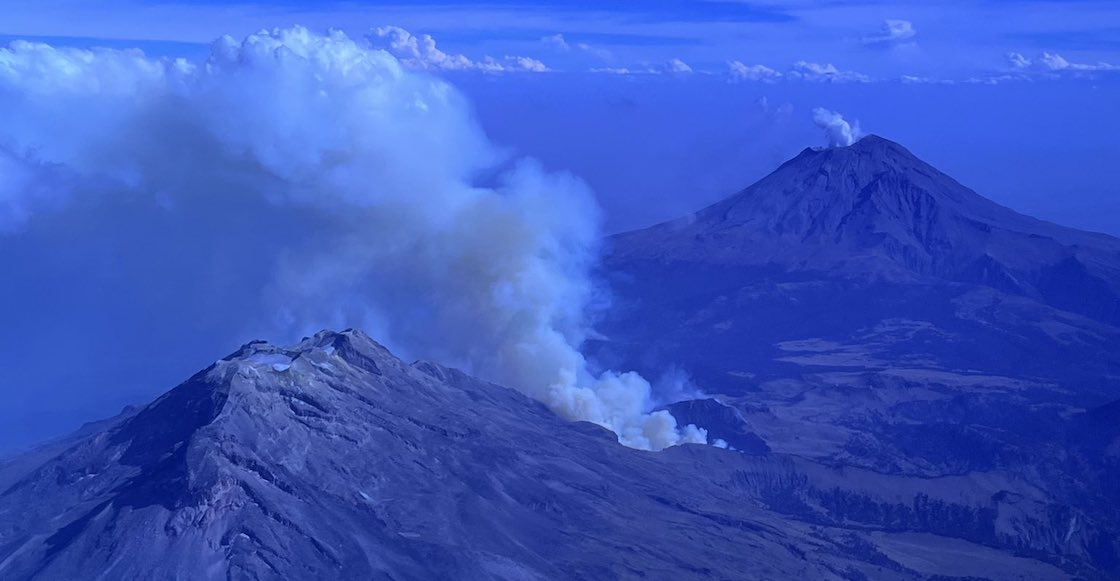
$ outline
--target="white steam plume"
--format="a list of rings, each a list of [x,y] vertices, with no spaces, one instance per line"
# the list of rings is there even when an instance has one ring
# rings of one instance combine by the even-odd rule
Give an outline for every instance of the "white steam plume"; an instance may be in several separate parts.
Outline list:
[[[829,147],[844,147],[849,146],[858,141],[862,134],[857,121],[849,122],[838,112],[818,107],[813,110],[813,122],[824,131]]]
[[[462,96],[445,81],[403,69],[396,57],[338,32],[320,35],[298,28],[258,33],[239,43],[228,37],[216,41],[205,63],[151,59],[136,51],[62,49],[19,41],[0,51],[0,105],[6,117],[0,128],[0,228],[29,227],[49,206],[93,199],[146,197],[167,213],[202,198],[217,216],[249,198],[277,208],[298,208],[297,243],[244,258],[254,248],[229,247],[220,258],[248,268],[265,262],[272,273],[246,312],[273,311],[282,330],[295,335],[326,326],[362,326],[404,353],[458,365],[484,378],[524,390],[568,419],[593,421],[614,431],[625,445],[654,450],[685,442],[705,442],[706,434],[694,426],[680,427],[668,412],[651,413],[651,385],[636,373],[592,373],[579,349],[587,333],[585,310],[595,290],[590,277],[600,235],[596,205],[583,183],[566,174],[547,173],[531,160],[517,163],[490,186],[478,183],[479,176],[493,175],[503,160],[476,125]],[[264,228],[248,220],[243,229]]]

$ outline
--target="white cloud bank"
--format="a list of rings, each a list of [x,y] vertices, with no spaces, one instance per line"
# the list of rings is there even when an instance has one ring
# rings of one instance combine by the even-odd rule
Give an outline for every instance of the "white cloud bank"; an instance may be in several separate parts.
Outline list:
[[[561,33],[546,36],[541,38],[541,42],[546,45],[563,52],[580,52],[589,54],[601,60],[608,60],[613,58],[613,54],[608,50],[597,47],[581,42],[569,42],[567,38]]]
[[[729,73],[733,81],[745,82],[746,81],[774,83],[783,77],[783,73],[764,65],[748,65],[740,61],[730,61],[728,64]]]
[[[692,75],[695,71],[689,64],[677,57],[661,64],[655,64],[643,63],[637,66],[629,67],[593,67],[587,72],[602,74],[606,74],[622,76],[639,75],[670,75],[681,77]]]
[[[484,57],[480,60],[473,60],[461,54],[448,54],[439,49],[434,38],[426,34],[417,36],[402,28],[394,26],[378,27],[374,34],[376,38],[388,41],[387,48],[408,67],[427,70],[462,71],[479,71],[487,73],[538,72],[549,72],[550,70],[543,62],[534,58],[522,56],[506,56],[501,60],[488,56]]]
[[[446,82],[404,69],[396,57],[335,31],[325,36],[296,28],[257,33],[240,42],[228,37],[216,41],[205,63],[151,59],[138,52],[61,49],[41,44],[15,43],[0,51],[0,105],[7,119],[0,127],[0,226],[31,229],[51,205],[93,199],[146,199],[167,213],[201,199],[206,210],[180,219],[208,236],[210,220],[222,225],[229,208],[252,201],[260,208],[233,228],[265,228],[253,220],[266,208],[295,207],[289,227],[301,232],[288,247],[265,250],[223,243],[221,257],[241,269],[267,264],[272,273],[252,304],[224,306],[235,311],[279,313],[274,327],[297,337],[323,327],[361,326],[407,354],[460,366],[489,380],[519,388],[567,418],[594,422],[613,430],[625,445],[654,450],[684,442],[705,442],[703,430],[681,426],[666,412],[651,413],[651,385],[636,373],[593,373],[578,349],[589,332],[584,313],[595,292],[590,275],[600,237],[596,205],[583,183],[567,174],[547,173],[532,161],[522,161],[485,186],[474,182],[478,175],[493,175],[501,158],[476,125],[462,96]],[[437,52],[433,43],[387,31],[400,50],[424,67],[441,69],[467,66],[462,58]]]
[[[1087,72],[1120,71],[1120,65],[1103,62],[1091,63],[1077,63],[1069,61],[1057,53],[1044,52],[1036,58],[1032,59],[1027,57],[1020,53],[1012,52],[1007,55],[1008,62],[1013,70],[1027,72],[1057,73],[1070,72]]]
[[[842,70],[832,64],[810,62],[802,60],[795,63],[785,73],[764,65],[757,64],[749,65],[737,60],[727,62],[729,78],[733,82],[759,82],[770,83],[785,79],[815,82],[840,83],[848,83],[852,82],[865,83],[873,80],[867,75],[853,71]]]
[[[682,60],[678,58],[673,58],[665,64],[664,69],[667,73],[674,74],[690,74],[694,72],[692,67]]]
[[[815,82],[824,82],[841,83],[854,82],[863,83],[872,81],[869,76],[853,71],[842,70],[831,64],[825,64],[803,61],[799,61],[793,65],[793,70],[788,74],[792,77]]]

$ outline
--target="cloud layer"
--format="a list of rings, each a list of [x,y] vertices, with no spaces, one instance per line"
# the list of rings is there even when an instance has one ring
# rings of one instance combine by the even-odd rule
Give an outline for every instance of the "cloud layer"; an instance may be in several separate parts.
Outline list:
[[[731,61],[728,63],[729,75],[733,81],[774,82],[783,78],[784,75],[780,72],[764,65],[748,65],[740,61]]]
[[[787,71],[782,72],[764,65],[749,65],[737,60],[728,61],[728,72],[730,80],[734,82],[762,82],[769,83],[781,80],[796,80],[813,82],[836,83],[870,83],[873,79],[867,75],[854,71],[842,70],[830,63],[820,63],[804,61],[796,61]]]
[[[124,207],[142,208],[142,214],[113,217],[122,232],[141,232],[140,245],[109,229],[94,243],[126,251],[112,254],[117,269],[132,269],[137,277],[167,268],[190,285],[176,296],[181,308],[207,309],[201,295],[275,333],[296,337],[324,327],[362,326],[406,355],[434,359],[527,392],[569,419],[591,421],[612,429],[629,446],[651,449],[706,440],[701,429],[679,427],[668,412],[650,413],[650,384],[635,373],[593,372],[578,350],[587,334],[586,312],[597,291],[590,276],[600,236],[597,209],[585,185],[568,174],[548,173],[530,159],[507,163],[475,124],[461,95],[444,81],[406,70],[395,56],[338,32],[322,35],[296,28],[257,33],[240,42],[228,37],[217,40],[204,64],[149,58],[138,52],[58,49],[42,44],[16,43],[0,51],[0,104],[11,119],[0,131],[0,226],[9,234],[46,231],[57,208],[82,206],[99,215]],[[472,61],[437,51],[433,43],[390,29],[383,34],[417,67],[456,70]],[[149,246],[161,249],[162,261],[129,265],[127,252],[141,253]],[[100,308],[129,308],[103,296]],[[281,245],[270,236],[281,231],[292,235]],[[259,281],[248,288],[226,288],[244,281]],[[143,220],[162,225],[153,233]]]
[[[1105,62],[1087,63],[1081,63],[1071,62],[1057,53],[1044,52],[1036,58],[1032,59],[1016,52],[1012,52],[1007,55],[1007,59],[1013,70],[1019,71],[1048,73],[1120,71],[1120,66]]]
[[[378,27],[371,37],[387,41],[386,48],[401,60],[403,64],[413,68],[429,70],[458,71],[477,71],[496,74],[500,73],[527,72],[537,73],[550,71],[549,67],[537,59],[524,56],[505,56],[502,60],[487,56],[479,60],[473,60],[462,54],[449,54],[439,49],[434,38],[426,34],[417,36],[402,28],[394,26]]]

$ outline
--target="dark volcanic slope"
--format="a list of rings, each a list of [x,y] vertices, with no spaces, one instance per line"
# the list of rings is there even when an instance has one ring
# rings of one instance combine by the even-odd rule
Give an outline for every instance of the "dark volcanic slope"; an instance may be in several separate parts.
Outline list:
[[[848,346],[895,367],[904,359],[931,361],[943,367],[1041,375],[1049,378],[1095,382],[1117,373],[1120,348],[1120,239],[1078,231],[1026,217],[986,200],[888,140],[870,135],[850,147],[805,151],[751,187],[692,216],[612,238],[607,264],[619,301],[604,329],[614,342],[601,355],[652,372],[650,365],[667,359],[718,383],[720,373],[745,369],[764,374],[783,367],[808,338],[835,342],[833,352]]]
[[[684,219],[616,237],[613,257],[617,263],[638,260],[679,261],[720,266],[771,265],[790,271],[814,271],[860,279],[911,280],[932,279],[981,284],[1028,297],[1110,324],[1120,323],[1120,240],[1104,235],[1082,232],[1029,218],[987,200],[916,157],[899,144],[870,135],[850,147],[819,150],[808,149],[744,191]]]
[[[686,446],[656,453],[626,449],[600,427],[565,422],[520,394],[429,363],[405,364],[361,333],[350,331],[340,334],[323,332],[287,350],[264,343],[251,343],[150,404],[77,436],[65,451],[44,451],[0,468],[10,486],[0,494],[0,579],[792,579],[918,579],[943,570],[972,576],[994,570],[994,579],[1062,579],[1066,570],[1085,570],[1082,559],[1041,551],[1039,559],[1011,554],[999,536],[1017,526],[1036,526],[1031,516],[1015,513],[996,523],[985,499],[908,497],[897,490],[895,512],[915,520],[904,528],[859,524],[857,511],[835,512],[836,498],[861,494],[859,486],[816,488],[806,485],[815,467],[792,458],[747,456],[706,446]],[[930,534],[962,526],[968,541]]]
[[[609,433],[591,425],[566,423],[523,395],[431,364],[405,364],[359,332],[322,333],[289,349],[253,342],[145,407],[122,416],[16,478],[0,496],[0,579],[30,579],[654,579],[914,579],[922,575],[895,560],[908,554],[905,537],[894,540],[896,558],[887,557],[865,530],[850,531],[814,516],[815,526],[768,510],[761,492],[782,482],[801,482],[789,461],[755,459],[701,445],[651,453],[622,448]],[[1061,578],[1056,567],[966,543],[952,550],[1027,578]]]
[[[992,203],[923,162],[899,145],[872,135],[847,148],[805,151],[748,189],[684,219],[613,237],[606,263],[615,298],[600,340],[590,346],[601,363],[657,377],[671,366],[688,370],[699,387],[739,411],[743,426],[734,431],[718,405],[674,407],[700,426],[706,414],[721,433],[744,433],[761,439],[769,450],[834,468],[812,473],[805,486],[826,490],[858,481],[861,492],[818,500],[845,518],[875,526],[911,528],[916,525],[895,513],[898,494],[981,498],[1000,524],[1029,513],[1034,524],[1009,525],[996,544],[1076,553],[1113,578],[1120,574],[1120,451],[1109,411],[1120,396],[1120,240],[1034,220]],[[934,530],[959,538],[970,538],[967,525]],[[1089,534],[1076,550],[1078,534]]]

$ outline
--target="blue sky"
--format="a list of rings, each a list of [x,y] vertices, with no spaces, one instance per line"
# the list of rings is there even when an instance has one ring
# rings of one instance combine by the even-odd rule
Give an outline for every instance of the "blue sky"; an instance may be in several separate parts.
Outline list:
[[[1114,176],[1120,150],[1120,3],[1113,1],[988,0],[971,2],[646,1],[414,2],[307,1],[233,2],[0,0],[0,46],[19,39],[80,48],[141,49],[151,57],[179,57],[201,63],[216,38],[226,34],[240,39],[260,29],[301,25],[317,32],[335,28],[394,53],[406,66],[447,80],[464,93],[472,116],[507,157],[536,157],[548,171],[567,171],[586,181],[601,209],[605,232],[621,231],[680,216],[743,188],[807,146],[824,144],[810,114],[816,106],[837,110],[867,131],[899,141],[920,156],[987,197],[1022,212],[1069,225],[1120,235],[1120,196]],[[199,200],[184,201],[179,215],[232,235],[198,240],[200,226],[174,221],[157,200],[83,201],[55,214],[43,213],[15,232],[0,232],[0,269],[11,274],[0,294],[0,319],[10,331],[0,345],[0,391],[9,402],[0,412],[0,451],[29,443],[151,397],[262,331],[239,322],[271,276],[264,262],[240,261],[228,249],[289,248],[298,238],[322,235],[284,210],[243,201],[226,204],[220,221]],[[237,233],[237,222],[261,218],[278,231]],[[7,130],[19,134],[24,119],[0,121],[0,155]],[[246,273],[234,285],[228,272]],[[205,292],[184,289],[204,282]],[[0,57],[0,90],[6,71]]]
[[[341,1],[211,2],[152,2],[144,0],[114,0],[92,3],[69,0],[45,0],[33,3],[5,0],[5,17],[0,24],[0,35],[60,37],[206,44],[221,34],[246,35],[261,28],[299,24],[313,28],[333,27],[359,34],[377,26],[394,25],[433,36],[447,49],[471,55],[523,54],[543,59],[558,70],[580,70],[579,54],[560,54],[540,39],[560,33],[573,45],[584,44],[610,55],[605,64],[634,68],[641,63],[680,58],[700,70],[725,73],[727,61],[735,60],[779,69],[801,60],[824,63],[882,78],[905,75],[953,78],[988,75],[1007,69],[1006,53],[1017,52],[1032,57],[1043,52],[1056,52],[1077,64],[1120,61],[1120,5],[1104,0],[1037,0],[917,2],[771,0],[764,2],[730,0],[654,1],[616,0],[604,2],[551,1],[474,3],[457,1],[383,2]],[[882,30],[887,19],[912,22],[913,35],[889,39]],[[152,42],[150,49],[182,51],[186,48]]]

